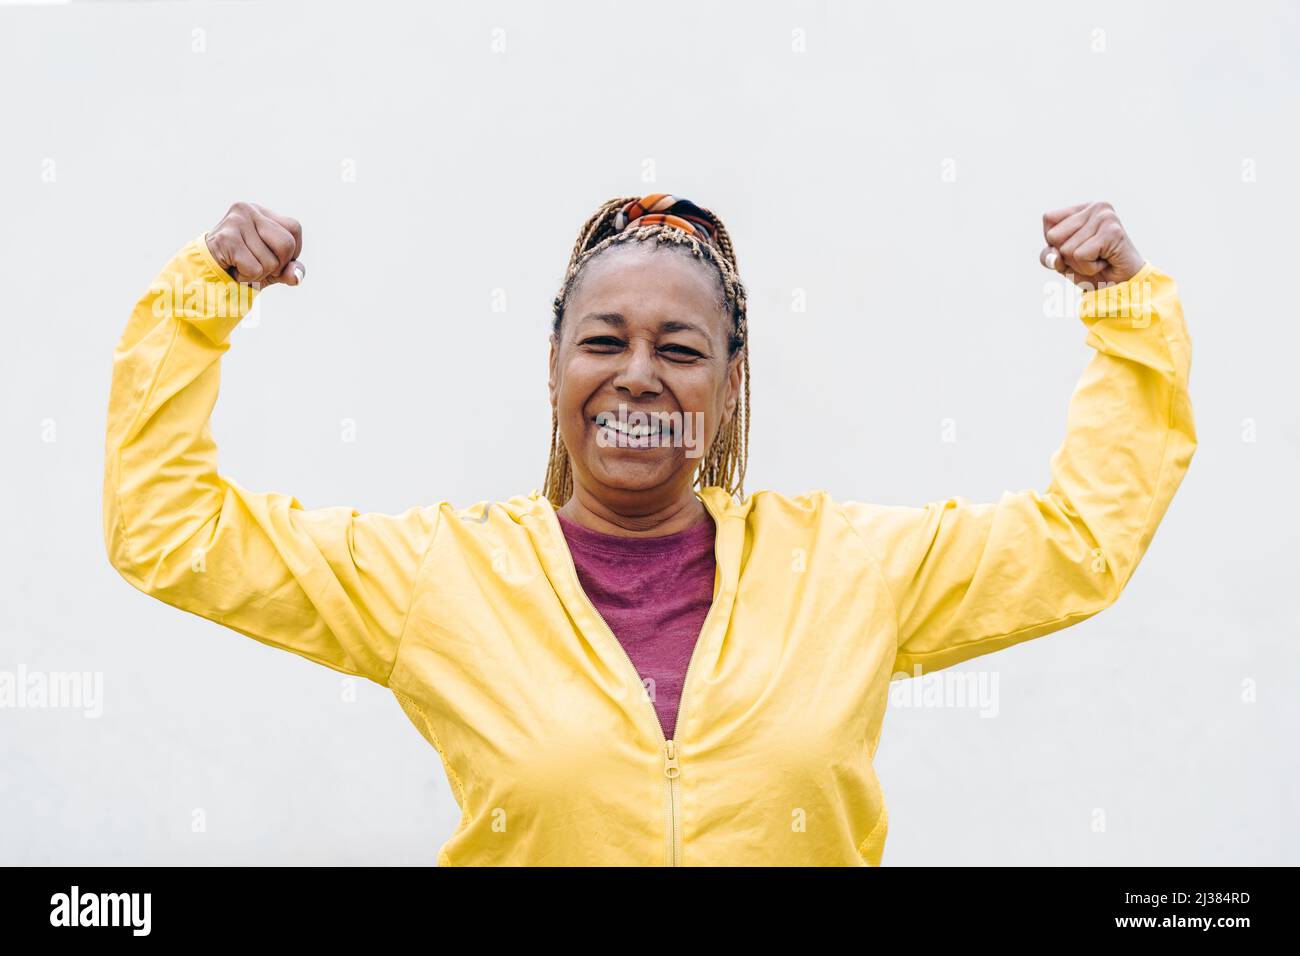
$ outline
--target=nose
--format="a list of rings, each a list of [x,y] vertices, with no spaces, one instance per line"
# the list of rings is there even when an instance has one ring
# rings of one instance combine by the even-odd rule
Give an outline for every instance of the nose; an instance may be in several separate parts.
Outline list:
[[[626,392],[635,397],[646,393],[657,394],[661,389],[661,384],[656,370],[652,344],[639,342],[634,344],[623,353],[623,361],[613,381],[614,386],[621,392]]]

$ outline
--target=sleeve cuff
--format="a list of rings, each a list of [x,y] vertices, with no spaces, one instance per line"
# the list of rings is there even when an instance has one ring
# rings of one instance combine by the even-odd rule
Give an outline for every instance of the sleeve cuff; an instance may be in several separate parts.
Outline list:
[[[212,254],[207,242],[206,232],[203,232],[194,240],[194,244],[201,260],[208,273],[207,277],[235,281],[220,265]]]
[[[202,233],[181,250],[176,259],[183,278],[183,296],[177,304],[175,314],[189,322],[214,343],[220,344],[226,341],[233,330],[251,309],[259,290],[252,284],[238,281],[223,270],[213,256],[206,242],[206,233]]]
[[[1155,277],[1161,274],[1150,261],[1146,261],[1137,273],[1126,281],[1083,292],[1079,301],[1079,317],[1087,323],[1106,318],[1132,318],[1136,328],[1148,325],[1151,312],[1151,288]]]

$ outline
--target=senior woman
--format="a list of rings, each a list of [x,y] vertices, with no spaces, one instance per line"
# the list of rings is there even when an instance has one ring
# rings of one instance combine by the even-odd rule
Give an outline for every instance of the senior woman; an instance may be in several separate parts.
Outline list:
[[[1051,484],[978,504],[957,496],[913,508],[743,489],[749,416],[747,303],[729,233],[715,214],[681,197],[658,194],[609,200],[582,227],[555,305],[548,366],[553,426],[544,490],[460,508],[444,500],[389,515],[336,507],[305,510],[293,496],[248,490],[220,472],[208,422],[230,334],[265,285],[302,283],[302,232],[296,221],[244,202],[177,253],[135,308],[115,354],[107,439],[104,530],[111,563],[136,589],[265,643],[387,687],[441,758],[463,816],[438,855],[439,865],[880,865],[887,829],[885,801],[873,765],[892,678],[930,672],[1071,626],[1115,602],[1142,557],[1190,462],[1196,443],[1188,386],[1190,346],[1173,280],[1140,257],[1108,203],[1081,204],[1046,214],[1042,263],[1086,285],[1079,311],[1094,353],[1070,401],[1065,439],[1051,459]]]

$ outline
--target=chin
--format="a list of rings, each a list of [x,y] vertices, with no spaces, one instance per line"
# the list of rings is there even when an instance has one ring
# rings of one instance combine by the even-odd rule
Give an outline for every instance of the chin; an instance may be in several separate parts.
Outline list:
[[[608,487],[626,491],[652,490],[672,481],[673,475],[672,471],[648,471],[640,469],[603,469],[595,473],[601,483]]]
[[[670,458],[659,462],[637,461],[626,452],[622,452],[623,461],[606,460],[586,463],[586,471],[604,486],[626,491],[651,490],[673,482],[678,470]],[[619,449],[596,449],[602,454]]]

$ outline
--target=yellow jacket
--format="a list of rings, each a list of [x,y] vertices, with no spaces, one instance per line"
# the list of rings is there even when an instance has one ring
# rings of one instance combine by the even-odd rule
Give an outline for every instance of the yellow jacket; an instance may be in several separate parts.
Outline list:
[[[440,756],[463,815],[437,856],[439,865],[880,865],[888,818],[873,764],[892,676],[930,672],[1067,627],[1113,604],[1134,571],[1190,462],[1196,443],[1188,386],[1190,346],[1173,280],[1147,263],[1129,283],[1084,295],[1079,311],[1093,355],[1070,401],[1065,441],[1052,457],[1049,489],[1007,492],[994,504],[956,497],[914,508],[832,500],[824,491],[792,496],[762,490],[739,502],[716,486],[699,493],[716,522],[717,592],[687,672],[676,739],[665,741],[654,708],[629,658],[582,591],[551,504],[537,492],[458,509],[444,500],[388,516],[338,507],[305,510],[293,496],[249,491],[217,472],[217,450],[207,423],[218,394],[219,360],[251,302],[215,263],[201,236],[179,251],[135,308],[115,354],[106,446],[104,529],[111,564],[136,588],[167,603],[329,667],[385,685]]]

